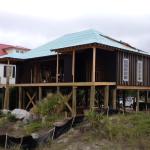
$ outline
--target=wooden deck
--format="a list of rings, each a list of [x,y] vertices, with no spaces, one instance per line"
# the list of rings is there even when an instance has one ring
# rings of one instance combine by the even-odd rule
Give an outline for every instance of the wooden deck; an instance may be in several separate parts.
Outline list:
[[[150,86],[137,86],[139,85],[135,86],[124,86],[118,85],[117,87],[118,91],[119,89],[122,90],[150,90]]]
[[[90,86],[88,87],[93,86],[115,86],[116,84],[116,82],[70,82],[68,83],[36,83],[20,84],[9,84],[9,87],[59,87],[57,86],[62,87],[79,87],[88,86],[86,87]],[[5,87],[7,85],[3,84],[0,84],[1,87]]]

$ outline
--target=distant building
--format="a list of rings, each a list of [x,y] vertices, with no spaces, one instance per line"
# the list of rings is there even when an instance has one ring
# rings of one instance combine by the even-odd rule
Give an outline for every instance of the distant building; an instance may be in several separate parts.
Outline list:
[[[7,72],[6,74],[7,70],[7,65],[10,69],[9,68],[10,73],[10,78],[9,83],[14,84],[16,79],[16,65],[9,65],[5,63],[0,63],[0,84],[6,84],[6,80],[7,76],[6,77]],[[18,46],[9,45],[5,44],[0,44],[0,56],[2,57],[3,55],[12,54],[17,54],[15,53],[19,54],[24,53],[30,50],[30,49]]]
[[[5,44],[0,44],[0,56],[8,54],[17,53],[24,53],[30,50],[30,49],[18,46],[9,45]]]

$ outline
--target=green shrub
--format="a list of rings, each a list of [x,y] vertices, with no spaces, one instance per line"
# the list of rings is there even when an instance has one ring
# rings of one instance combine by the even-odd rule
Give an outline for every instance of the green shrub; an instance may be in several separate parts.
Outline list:
[[[32,108],[32,112],[36,114],[44,116],[53,114],[57,113],[57,115],[60,109],[61,111],[64,106],[64,104],[67,100],[67,96],[64,96],[60,94],[48,94],[47,97],[40,101],[37,105]]]
[[[101,114],[94,111],[88,111],[88,113],[87,111],[85,115],[86,117],[92,125],[93,126],[99,126],[100,121],[105,117]]]
[[[28,134],[38,131],[41,127],[42,129],[42,125],[40,121],[36,121],[32,122],[24,126],[25,129]]]

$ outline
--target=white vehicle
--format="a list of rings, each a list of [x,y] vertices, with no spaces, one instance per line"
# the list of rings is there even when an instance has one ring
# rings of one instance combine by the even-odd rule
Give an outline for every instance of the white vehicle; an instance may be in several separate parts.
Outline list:
[[[4,64],[0,64],[0,84],[6,84],[7,76],[9,76],[9,83],[11,84],[15,84],[16,78],[16,65],[10,65]]]
[[[133,106],[134,98],[135,97],[126,97],[125,102],[125,107],[132,107]],[[119,100],[119,104],[123,106],[123,98],[120,98]]]

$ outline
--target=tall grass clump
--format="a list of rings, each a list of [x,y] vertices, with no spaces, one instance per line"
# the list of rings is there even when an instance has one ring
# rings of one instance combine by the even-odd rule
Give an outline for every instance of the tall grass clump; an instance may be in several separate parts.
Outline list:
[[[99,136],[102,138],[107,138],[110,140],[114,139],[118,140],[122,140],[122,139],[126,140],[130,140],[142,137],[150,136],[150,118],[149,114],[143,113],[141,112],[136,114],[136,113],[125,115],[117,115],[109,117],[104,116],[93,111],[92,112],[88,112],[86,116],[87,116],[87,118],[91,124],[91,130],[96,131],[94,134]]]

